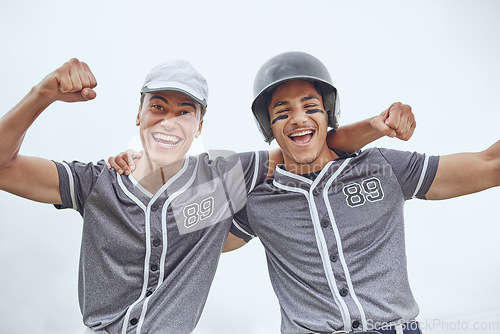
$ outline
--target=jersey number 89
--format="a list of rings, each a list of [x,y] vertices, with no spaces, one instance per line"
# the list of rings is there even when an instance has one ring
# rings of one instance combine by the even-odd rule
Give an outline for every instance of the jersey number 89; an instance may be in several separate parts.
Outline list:
[[[346,200],[347,204],[351,207],[356,207],[365,204],[367,199],[370,202],[374,202],[382,200],[384,196],[380,181],[379,179],[373,177],[365,180],[360,184],[356,183],[350,184],[344,187],[343,191],[346,196]]]
[[[212,215],[213,211],[214,201],[213,197],[209,197],[205,199],[199,204],[195,203],[185,206],[183,211],[185,219],[184,224],[187,229],[197,224],[201,220],[207,219]]]

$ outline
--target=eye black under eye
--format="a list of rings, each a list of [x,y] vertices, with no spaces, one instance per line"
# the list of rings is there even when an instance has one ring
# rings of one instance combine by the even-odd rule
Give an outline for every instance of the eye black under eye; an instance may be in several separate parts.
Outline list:
[[[288,117],[288,115],[280,115],[273,119],[272,124],[274,124],[278,121],[280,120],[287,119]]]
[[[309,114],[319,113],[323,113],[324,115],[324,111],[320,109],[309,109],[311,110],[307,110],[306,113],[307,114],[311,115]]]

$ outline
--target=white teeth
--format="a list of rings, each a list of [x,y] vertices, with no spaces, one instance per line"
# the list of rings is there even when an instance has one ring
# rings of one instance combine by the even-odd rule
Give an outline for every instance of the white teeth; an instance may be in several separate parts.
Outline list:
[[[164,134],[156,133],[152,135],[155,139],[167,142],[176,143],[179,141],[179,138],[175,136],[166,135]]]
[[[314,132],[310,130],[303,130],[305,131],[298,132],[291,135],[289,136],[292,137],[301,136],[309,134],[311,134]]]

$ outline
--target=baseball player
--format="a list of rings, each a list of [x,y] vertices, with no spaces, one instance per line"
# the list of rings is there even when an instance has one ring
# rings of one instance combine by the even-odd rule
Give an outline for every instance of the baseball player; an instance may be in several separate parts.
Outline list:
[[[141,102],[136,121],[144,150],[144,158],[139,160],[133,173],[125,176],[108,169],[105,163],[59,162],[19,155],[18,152],[27,130],[40,114],[55,101],[75,102],[95,99],[96,80],[86,63],[72,59],[43,79],[13,108],[0,119],[0,189],[35,201],[54,204],[59,209],[69,208],[78,211],[83,218],[83,226],[79,278],[79,300],[84,323],[90,333],[191,333],[199,319],[229,230],[234,228],[231,224],[233,215],[245,204],[247,193],[266,178],[273,166],[273,161],[281,159],[268,152],[243,153],[231,158],[210,160],[205,153],[194,157],[185,155],[194,138],[200,133],[207,104],[208,92],[205,79],[186,61],[171,61],[157,66],[147,76],[141,91]],[[393,127],[403,137],[414,129],[406,123],[406,116],[393,110],[396,117],[403,115],[403,124]],[[388,118],[387,114],[376,117],[383,124]]]
[[[418,307],[408,283],[404,236],[403,213],[404,202],[412,198],[438,200],[469,194],[500,185],[500,140],[483,152],[451,155],[441,157],[378,148],[374,148],[353,154],[339,154],[329,149],[325,142],[328,125],[335,127],[338,121],[337,91],[326,68],[319,60],[308,54],[300,52],[288,52],[274,57],[264,64],[256,75],[252,110],[267,141],[276,139],[283,152],[284,164],[277,166],[274,177],[255,187],[248,197],[246,210],[235,218],[245,223],[231,232],[247,241],[257,235],[265,247],[271,281],[281,307],[282,333],[347,333],[416,334],[420,332],[414,320],[418,313]]]
[[[3,138],[0,150],[0,189],[37,201],[55,204],[58,209],[69,208],[79,211],[83,218],[83,225],[79,282],[79,300],[84,322],[90,333],[191,333],[200,317],[231,222],[232,212],[239,210],[253,184],[260,182],[267,176],[267,169],[257,162],[265,158],[263,153],[240,154],[237,159],[209,160],[206,155],[185,157],[193,139],[200,133],[208,95],[205,79],[186,61],[172,61],[155,67],[148,75],[141,91],[141,106],[136,120],[145,152],[145,158],[138,163],[136,171],[128,177],[121,177],[108,169],[104,161],[96,163],[60,162],[18,155],[18,151],[27,130],[37,116],[56,100],[71,102],[90,100],[95,97],[96,80],[86,64],[73,59],[45,78],[29,92],[24,99],[0,120],[0,132]],[[236,189],[233,184],[242,185],[243,189]]]

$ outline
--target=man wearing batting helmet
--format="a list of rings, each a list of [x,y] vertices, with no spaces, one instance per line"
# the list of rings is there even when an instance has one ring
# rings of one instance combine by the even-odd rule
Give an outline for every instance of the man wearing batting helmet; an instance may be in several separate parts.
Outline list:
[[[347,333],[420,334],[415,318],[419,312],[408,281],[405,249],[403,209],[405,201],[414,198],[433,200],[446,199],[476,192],[500,185],[500,140],[483,152],[440,156],[429,156],[422,154],[375,148],[352,154],[340,154],[328,148],[326,142],[327,128],[338,123],[338,93],[325,66],[317,58],[302,52],[288,52],[274,57],[263,65],[256,77],[252,110],[267,141],[276,139],[283,152],[284,164],[277,166],[274,177],[259,185],[248,196],[243,222],[249,222],[232,231],[246,241],[257,235],[265,247],[271,281],[281,307],[282,333]]]

